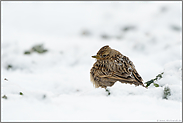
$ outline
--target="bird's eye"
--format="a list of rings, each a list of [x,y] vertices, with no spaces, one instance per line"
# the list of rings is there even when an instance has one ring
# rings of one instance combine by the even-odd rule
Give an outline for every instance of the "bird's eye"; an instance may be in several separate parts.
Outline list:
[[[106,55],[103,55],[103,57],[106,57]]]

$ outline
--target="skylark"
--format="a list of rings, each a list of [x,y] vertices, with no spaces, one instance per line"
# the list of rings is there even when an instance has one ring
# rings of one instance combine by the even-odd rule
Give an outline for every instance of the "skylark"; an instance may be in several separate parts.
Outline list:
[[[112,49],[107,45],[103,47],[97,52],[97,55],[93,56],[92,57],[92,58],[96,58],[97,60],[94,64],[90,71],[90,78],[95,88],[100,88],[98,87],[105,88],[106,90],[107,86],[112,86],[114,85],[116,81],[118,81],[122,83],[126,83],[133,84],[137,86],[141,85],[144,87],[145,87],[142,82],[143,80],[141,76],[138,73],[132,61],[127,57],[123,55],[118,51],[114,49]]]

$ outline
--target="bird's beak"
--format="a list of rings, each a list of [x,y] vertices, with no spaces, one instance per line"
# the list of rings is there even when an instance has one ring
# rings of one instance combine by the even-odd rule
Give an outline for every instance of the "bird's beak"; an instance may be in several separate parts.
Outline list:
[[[91,57],[94,58],[98,59],[101,58],[97,55]]]

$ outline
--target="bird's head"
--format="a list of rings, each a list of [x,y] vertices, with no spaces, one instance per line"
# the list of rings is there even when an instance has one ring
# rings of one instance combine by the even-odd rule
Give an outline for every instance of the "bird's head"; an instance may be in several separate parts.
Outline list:
[[[97,53],[97,54],[98,55],[92,56],[92,58],[96,58],[98,60],[102,60],[109,59],[110,58],[110,54],[112,50],[107,44],[106,46],[102,47]]]

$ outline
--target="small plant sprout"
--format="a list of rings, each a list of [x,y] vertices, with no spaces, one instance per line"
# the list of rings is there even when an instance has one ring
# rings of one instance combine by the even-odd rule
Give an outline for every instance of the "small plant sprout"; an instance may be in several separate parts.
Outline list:
[[[1,97],[4,99],[6,99],[9,98],[5,95]]]
[[[23,93],[21,92],[18,94],[23,95]]]
[[[159,84],[155,83],[154,82],[161,79],[163,74],[165,73],[163,72],[159,74],[158,74],[155,79],[152,79],[146,82],[145,81],[146,87],[150,86],[150,84],[154,83],[155,88],[156,87],[159,87]]]
[[[169,87],[167,86],[164,87],[163,95],[163,99],[168,99],[169,96],[171,96],[171,91]]]

